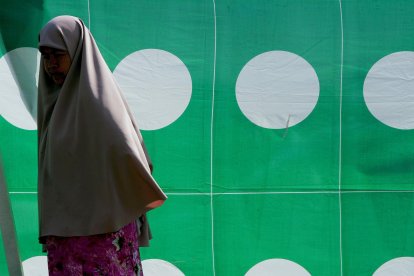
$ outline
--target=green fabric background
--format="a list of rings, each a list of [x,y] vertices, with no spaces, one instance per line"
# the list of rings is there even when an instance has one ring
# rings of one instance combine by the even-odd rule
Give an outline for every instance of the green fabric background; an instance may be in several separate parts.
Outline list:
[[[169,197],[164,206],[149,213],[153,237],[151,247],[141,249],[142,259],[163,259],[173,264],[187,275],[243,276],[252,266],[266,259],[281,258],[294,261],[316,276],[348,275],[353,276],[369,276],[382,264],[394,258],[414,255],[414,161],[414,130],[400,130],[389,127],[374,118],[365,105],[363,97],[363,84],[368,71],[376,61],[393,52],[414,50],[414,2],[407,0],[342,0],[279,0],[275,1],[255,0],[222,1],[192,0],[121,0],[117,1],[57,0],[8,1],[0,0],[0,57],[19,47],[37,47],[37,33],[47,21],[57,15],[70,14],[82,18],[93,34],[112,71],[125,56],[142,49],[161,49],[176,55],[188,68],[192,81],[191,101],[182,116],[166,128],[142,132],[155,167],[154,176]],[[306,120],[286,130],[260,128],[247,120],[237,105],[235,91],[237,76],[248,61],[262,53],[276,50],[292,52],[302,57],[313,66],[320,82],[320,95],[316,107]],[[19,129],[0,117],[0,148],[11,199],[22,260],[43,254],[37,242],[37,211],[36,132]],[[0,275],[7,275],[5,253],[0,241]],[[343,38],[341,28],[341,5],[343,24]]]

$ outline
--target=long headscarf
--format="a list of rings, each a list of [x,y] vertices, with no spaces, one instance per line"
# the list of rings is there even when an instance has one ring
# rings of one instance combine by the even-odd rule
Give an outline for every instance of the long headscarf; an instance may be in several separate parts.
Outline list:
[[[167,198],[151,175],[150,162],[137,125],[123,97],[90,32],[80,19],[72,16],[59,16],[47,23],[41,31],[39,37],[39,47],[45,46],[68,51],[72,62],[68,73],[62,86],[57,86],[49,77],[42,66],[43,62],[42,57],[39,75],[38,102],[38,187],[40,238],[50,235],[61,236],[85,236],[116,231],[144,214],[148,211],[161,205]]]

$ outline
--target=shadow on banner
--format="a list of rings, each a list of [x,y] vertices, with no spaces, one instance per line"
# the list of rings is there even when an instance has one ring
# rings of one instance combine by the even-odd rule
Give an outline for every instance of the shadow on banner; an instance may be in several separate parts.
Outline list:
[[[23,275],[21,263],[18,248],[15,228],[11,206],[7,187],[3,171],[3,168],[0,154],[0,222],[1,234],[3,242],[7,263],[8,269],[10,275]]]

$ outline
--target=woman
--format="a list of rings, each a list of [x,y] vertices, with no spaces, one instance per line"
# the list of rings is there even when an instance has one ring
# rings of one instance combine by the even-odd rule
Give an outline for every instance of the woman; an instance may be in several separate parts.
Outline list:
[[[39,49],[42,54],[39,76],[38,101],[38,151],[39,173],[38,186],[40,241],[48,252],[49,274],[57,275],[142,275],[138,246],[147,246],[150,235],[145,213],[161,205],[166,197],[151,175],[152,167],[143,142],[142,137],[125,101],[90,32],[79,18],[68,16],[59,16],[47,23],[39,34]]]

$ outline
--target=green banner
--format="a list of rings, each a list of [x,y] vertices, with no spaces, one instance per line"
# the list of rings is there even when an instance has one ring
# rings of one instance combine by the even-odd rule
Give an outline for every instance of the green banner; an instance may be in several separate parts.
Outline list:
[[[154,165],[154,176],[169,198],[163,206],[149,213],[153,238],[150,247],[140,249],[147,275],[194,275],[209,276],[268,275],[363,276],[414,275],[414,70],[414,2],[407,0],[338,0],[240,0],[236,1],[192,0],[126,0],[114,1],[60,0],[0,1],[0,148],[16,226],[18,246],[24,269],[45,265],[41,247],[38,243],[37,192],[37,135],[36,128],[37,78],[40,55],[37,50],[38,32],[44,24],[57,15],[69,14],[80,17],[90,29],[108,65],[126,97],[141,129]],[[8,275],[5,249],[0,243],[0,275]]]

